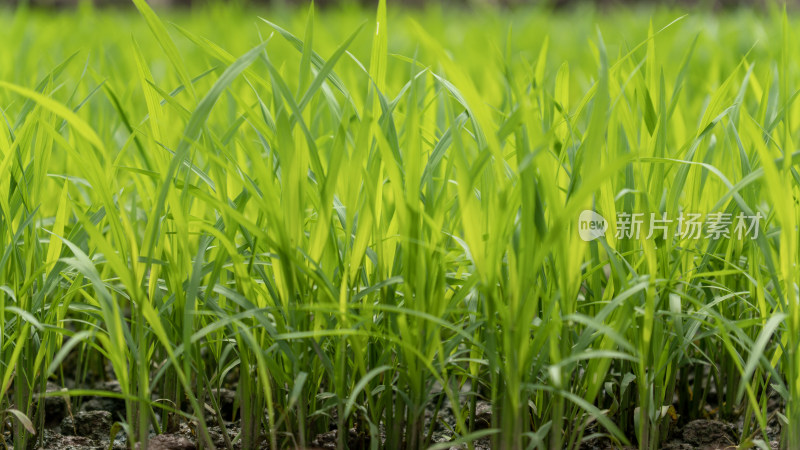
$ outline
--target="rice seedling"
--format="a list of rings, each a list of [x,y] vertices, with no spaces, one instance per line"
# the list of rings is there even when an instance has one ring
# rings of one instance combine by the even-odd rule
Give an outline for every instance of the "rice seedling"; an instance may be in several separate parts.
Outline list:
[[[800,156],[798,152],[796,14],[777,7],[717,12],[660,8],[597,10],[585,5],[572,10],[429,7],[414,11],[382,0],[373,8],[258,8],[220,3],[183,11],[155,10],[144,0],[133,0],[127,9],[40,10],[23,4],[0,14],[0,298],[0,441],[5,448],[60,448],[69,445],[162,449],[168,437],[201,448],[449,448],[556,449],[684,446],[800,449],[800,303],[798,259]]]

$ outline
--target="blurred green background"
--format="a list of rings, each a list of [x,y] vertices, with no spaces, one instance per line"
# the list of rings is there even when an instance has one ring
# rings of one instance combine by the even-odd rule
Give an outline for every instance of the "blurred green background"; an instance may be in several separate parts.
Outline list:
[[[502,6],[536,5],[549,6],[557,8],[572,7],[578,4],[587,3],[603,8],[611,8],[624,5],[676,5],[715,9],[725,9],[746,6],[760,9],[766,7],[770,0],[668,0],[661,1],[655,0],[390,0],[388,6],[397,5],[425,6],[430,4],[443,5],[489,6],[493,5]],[[219,3],[300,5],[308,4],[309,0],[147,0],[153,7],[190,7],[211,2]],[[130,0],[0,0],[0,4],[15,6],[24,3],[38,6],[67,8],[76,6],[82,2],[99,6],[131,6]],[[315,4],[319,6],[349,4],[357,4],[366,5],[377,4],[377,0],[316,0]],[[785,3],[792,5],[798,4],[798,0],[790,0]]]

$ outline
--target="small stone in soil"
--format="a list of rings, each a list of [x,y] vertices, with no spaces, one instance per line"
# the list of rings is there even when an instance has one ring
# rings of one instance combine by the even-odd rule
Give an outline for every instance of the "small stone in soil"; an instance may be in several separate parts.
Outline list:
[[[490,402],[480,401],[476,403],[474,426],[475,430],[487,429],[491,427],[492,419],[492,408]]]

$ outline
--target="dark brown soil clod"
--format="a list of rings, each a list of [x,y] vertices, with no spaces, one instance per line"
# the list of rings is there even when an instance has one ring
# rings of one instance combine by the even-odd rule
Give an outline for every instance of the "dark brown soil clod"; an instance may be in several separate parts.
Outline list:
[[[72,435],[89,438],[100,441],[109,439],[112,424],[113,424],[111,413],[107,411],[82,411],[71,417],[66,417],[61,424],[61,433],[65,435]]]
[[[183,436],[175,434],[163,434],[151,438],[149,443],[148,450],[195,450],[196,448],[195,444],[190,440]]]
[[[735,448],[737,439],[735,435],[735,428],[730,424],[721,421],[713,420],[695,420],[685,425],[682,430],[682,435],[684,442],[700,449],[711,450],[730,448]]]

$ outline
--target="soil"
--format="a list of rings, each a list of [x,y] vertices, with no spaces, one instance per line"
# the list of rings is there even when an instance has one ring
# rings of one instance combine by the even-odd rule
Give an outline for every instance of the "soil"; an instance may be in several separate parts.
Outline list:
[[[108,449],[123,450],[128,448],[127,438],[119,426],[113,426],[124,417],[125,407],[123,400],[99,396],[86,398],[78,411],[72,411],[65,397],[45,397],[45,428],[42,435],[37,437],[37,449],[48,450],[103,450]],[[678,421],[661,450],[710,450],[735,449],[743,426],[741,417],[737,422],[723,421],[710,412],[709,417],[685,423]],[[444,443],[454,440],[452,430],[457,423],[449,400],[445,398],[437,412],[433,404],[425,411],[424,430],[431,430],[432,443]],[[197,445],[197,434],[185,423],[181,423],[169,433],[151,436],[148,448],[152,450],[194,450]],[[231,438],[237,435],[240,429],[237,422],[230,422],[234,415],[237,393],[229,388],[213,392],[218,400],[227,435]],[[770,413],[767,431],[767,448],[779,449],[780,428],[776,412],[782,412],[782,406],[777,395],[771,397],[768,406]],[[335,427],[335,419],[331,430],[316,436],[309,444],[308,449],[335,449],[339,431]],[[481,400],[476,403],[475,429],[491,428],[492,418],[492,408],[491,403]],[[615,448],[609,439],[601,436],[583,440],[580,450],[606,450]],[[353,448],[369,448],[369,437],[353,428],[348,430],[348,447]],[[221,426],[210,426],[209,433],[211,440],[217,448],[226,448]],[[104,382],[93,387],[97,389],[119,393],[119,384],[115,382]],[[475,450],[491,450],[490,440],[487,436],[473,443]],[[59,392],[62,387],[48,382],[47,393]],[[384,429],[380,428],[380,438],[383,444],[386,440]],[[449,447],[453,450],[467,449],[465,444]],[[242,447],[236,442],[233,447],[238,450]],[[466,405],[466,397],[458,400]],[[6,435],[5,440],[10,444],[10,436]],[[714,411],[710,404],[707,411]],[[262,447],[267,448],[266,442]]]
[[[741,420],[738,424],[714,419],[698,419],[687,423],[675,431],[668,441],[662,445],[661,450],[734,450],[738,448],[738,438],[741,434],[742,426]],[[607,450],[616,449],[607,438],[594,438],[584,442],[581,446],[581,450]],[[768,426],[768,436],[770,440],[766,445],[772,449],[779,449],[780,431],[775,421]],[[630,447],[631,450],[637,447]]]

